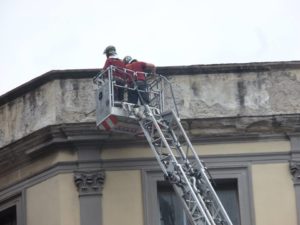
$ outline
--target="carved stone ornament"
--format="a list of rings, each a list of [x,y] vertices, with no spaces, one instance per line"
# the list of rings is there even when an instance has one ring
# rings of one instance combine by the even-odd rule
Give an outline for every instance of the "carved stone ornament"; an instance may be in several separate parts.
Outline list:
[[[102,171],[75,171],[74,174],[74,181],[80,195],[103,194],[102,193],[102,191],[105,178],[105,174],[104,171],[100,170]]]
[[[291,161],[290,164],[290,171],[293,176],[294,183],[296,183],[300,184],[300,161]]]

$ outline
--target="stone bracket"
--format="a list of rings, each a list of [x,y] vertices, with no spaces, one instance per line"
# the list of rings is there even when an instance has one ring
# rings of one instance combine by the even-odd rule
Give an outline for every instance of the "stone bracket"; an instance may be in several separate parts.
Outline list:
[[[74,174],[74,181],[80,196],[89,195],[102,195],[102,191],[104,183],[105,178],[105,174],[104,170],[92,170],[88,171],[75,171]]]

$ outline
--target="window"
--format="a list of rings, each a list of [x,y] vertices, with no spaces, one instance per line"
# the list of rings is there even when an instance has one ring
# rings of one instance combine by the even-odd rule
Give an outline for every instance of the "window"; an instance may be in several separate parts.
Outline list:
[[[1,211],[0,214],[0,225],[14,225],[18,224],[16,223],[17,221],[16,206],[11,206],[13,207],[10,207]]]
[[[17,195],[8,199],[0,201],[0,225],[20,225],[24,224],[24,219],[22,209],[22,199],[21,195]]]
[[[173,189],[172,185],[165,181],[157,181],[157,190],[160,212],[160,225],[191,225],[187,220],[182,206],[180,200],[175,193]],[[235,179],[220,179],[215,181],[216,184],[215,189],[221,201],[233,224],[240,225],[240,221],[239,208],[238,198],[237,183]]]
[[[174,191],[172,185],[167,182],[163,181],[158,181],[157,184],[157,190],[159,205],[160,225],[190,225],[186,217],[180,201],[181,201],[177,196]]]
[[[232,221],[236,225],[245,225],[254,224],[254,220],[252,210],[253,209],[252,204],[251,192],[250,187],[251,187],[247,167],[238,167],[234,168],[210,168],[210,172],[215,181],[216,185],[214,188],[218,195],[225,209]],[[172,186],[168,182],[164,181],[162,173],[163,172],[150,170],[151,171],[144,171],[143,176],[144,199],[145,215],[145,224],[148,225],[156,224],[163,225],[190,225],[187,219],[180,201],[181,201],[174,192]]]
[[[240,218],[239,202],[238,195],[238,191],[237,180],[235,179],[219,179],[215,180],[215,184],[216,182],[215,191],[216,191],[219,198],[233,224],[237,225],[241,225]]]

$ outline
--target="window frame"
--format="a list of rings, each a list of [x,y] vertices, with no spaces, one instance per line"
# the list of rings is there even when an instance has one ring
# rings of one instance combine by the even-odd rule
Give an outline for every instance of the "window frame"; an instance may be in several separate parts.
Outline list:
[[[24,201],[22,199],[22,194],[20,193],[18,194],[5,199],[0,199],[0,212],[1,212],[11,207],[15,206],[16,208],[16,225],[25,225],[25,219],[24,215],[23,210],[24,207],[22,206]]]
[[[241,225],[254,225],[255,221],[253,204],[252,183],[250,173],[250,169],[246,166],[232,166],[228,167],[222,166],[209,166],[209,172],[214,179],[237,179],[238,197],[239,207],[240,209]],[[142,171],[142,186],[143,190],[144,218],[144,224],[146,225],[159,224],[160,220],[159,215],[159,211],[157,193],[157,181],[164,181],[163,173],[158,169],[148,169]]]

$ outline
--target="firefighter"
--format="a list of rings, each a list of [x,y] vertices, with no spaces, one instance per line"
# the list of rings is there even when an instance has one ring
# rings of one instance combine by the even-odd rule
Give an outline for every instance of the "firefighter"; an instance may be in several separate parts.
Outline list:
[[[106,47],[103,53],[104,54],[106,55],[106,61],[104,65],[103,70],[107,69],[108,67],[112,65],[118,67],[120,70],[117,69],[113,71],[112,75],[116,85],[118,85],[118,86],[114,86],[114,100],[117,101],[123,101],[124,99],[124,87],[126,83],[126,77],[124,72],[122,71],[125,67],[125,65],[122,60],[118,58],[115,47],[111,45],[110,45]],[[119,86],[123,86],[121,87],[117,87]]]
[[[139,98],[142,104],[149,104],[149,94],[147,91],[148,87],[145,74],[146,72],[150,72],[153,74],[155,74],[156,69],[154,64],[139,61],[135,59],[134,59],[130,56],[125,56],[123,60],[124,64],[125,64],[127,69],[134,71],[127,79],[129,89],[128,92],[128,102],[130,103],[137,104]]]

